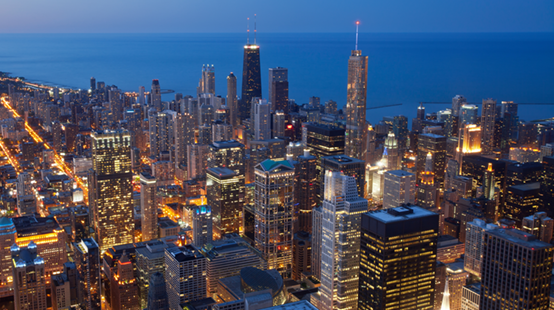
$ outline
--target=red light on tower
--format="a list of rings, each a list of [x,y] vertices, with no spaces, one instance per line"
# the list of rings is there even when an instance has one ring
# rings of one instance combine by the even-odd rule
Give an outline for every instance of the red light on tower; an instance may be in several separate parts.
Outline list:
[[[292,129],[293,127],[293,125],[289,124],[288,126],[287,124],[287,129]]]
[[[356,25],[359,25],[360,23],[360,21],[356,21]]]

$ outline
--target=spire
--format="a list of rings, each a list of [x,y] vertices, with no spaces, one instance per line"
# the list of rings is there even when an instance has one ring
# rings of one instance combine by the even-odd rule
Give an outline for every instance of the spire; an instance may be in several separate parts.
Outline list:
[[[249,32],[250,34],[249,25],[249,18],[247,18],[247,44],[251,44],[249,42]]]
[[[255,15],[254,30],[254,44],[256,44],[256,36],[257,32],[256,25],[257,18],[256,17],[256,13]]]
[[[356,21],[356,39],[355,50],[358,50],[358,29],[360,22],[358,21]]]
[[[440,310],[450,310],[450,304],[449,295],[450,297],[448,283],[449,281],[448,276],[445,280],[445,289],[444,289],[442,302]]]

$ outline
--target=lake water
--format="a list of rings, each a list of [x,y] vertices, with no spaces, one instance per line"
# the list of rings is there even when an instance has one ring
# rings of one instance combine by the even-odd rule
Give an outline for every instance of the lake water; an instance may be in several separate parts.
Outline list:
[[[454,95],[462,94],[471,102],[480,102],[484,97],[526,103],[554,103],[554,33],[506,34],[369,34],[361,33],[359,45],[364,55],[369,55],[368,92],[368,107],[400,103],[404,105],[368,111],[368,120],[374,124],[384,116],[403,114],[411,118],[415,116],[418,102],[449,102]],[[226,76],[232,71],[238,77],[239,94],[242,72],[242,48],[246,41],[246,34],[0,34],[0,70],[35,81],[47,82],[53,85],[88,88],[90,76],[125,90],[138,90],[140,85],[149,89],[152,79],[159,79],[162,89],[171,89],[184,94],[195,95],[203,64],[214,64],[216,73],[216,94],[226,96]],[[344,106],[346,98],[347,63],[356,36],[352,33],[314,34],[294,34],[258,33],[261,57],[263,95],[267,96],[268,68],[279,66],[289,68],[290,97],[298,103],[306,103],[311,95],[320,97],[322,103],[331,99]],[[520,119],[530,120],[554,116],[554,105],[536,106],[519,106]],[[449,105],[425,105],[428,112],[445,108]],[[164,100],[171,100],[172,95],[164,95]]]

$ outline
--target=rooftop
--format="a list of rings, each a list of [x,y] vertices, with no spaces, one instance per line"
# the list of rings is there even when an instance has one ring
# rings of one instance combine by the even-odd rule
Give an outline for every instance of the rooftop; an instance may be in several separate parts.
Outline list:
[[[540,188],[540,182],[534,182],[532,183],[528,183],[517,185],[512,186],[508,187],[508,190],[513,189],[511,190],[528,191],[532,191],[539,190]]]
[[[387,171],[386,173],[401,177],[410,176],[415,176],[414,174],[403,170],[394,170],[390,171]]]
[[[277,309],[281,310],[285,310],[289,309],[293,310],[316,310],[318,309],[309,302],[305,300],[300,301],[286,304],[265,308],[266,310],[271,309],[277,310]]]
[[[209,168],[208,167],[207,172],[215,176],[223,177],[234,176],[237,174],[236,172],[228,168],[224,167],[212,167],[214,168]]]
[[[541,241],[531,234],[517,229],[494,229],[486,232],[486,234],[492,235],[497,237],[502,238],[510,242],[518,245],[532,250],[539,249],[543,249],[552,247],[552,245],[548,243]]]
[[[381,222],[387,223],[394,222],[402,221],[408,219],[419,218],[434,215],[436,215],[436,213],[427,210],[418,206],[402,206],[394,208],[386,209],[375,211],[371,211],[365,214]]]

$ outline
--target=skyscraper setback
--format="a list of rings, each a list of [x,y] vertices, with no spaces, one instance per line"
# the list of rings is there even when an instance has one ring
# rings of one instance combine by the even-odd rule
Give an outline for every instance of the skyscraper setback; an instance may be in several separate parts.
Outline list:
[[[346,138],[345,155],[363,160],[365,160],[365,155],[366,113],[367,80],[368,70],[368,56],[362,56],[362,51],[357,49],[357,38],[356,41],[356,48],[353,50],[348,62],[348,76],[347,93],[346,114],[347,118],[346,123]]]
[[[254,43],[250,44],[249,38],[244,48],[243,68],[242,87],[240,109],[240,119],[242,120],[250,118],[251,103],[252,99],[257,97],[262,98],[260,62],[260,46],[256,44],[256,39],[254,39]]]

